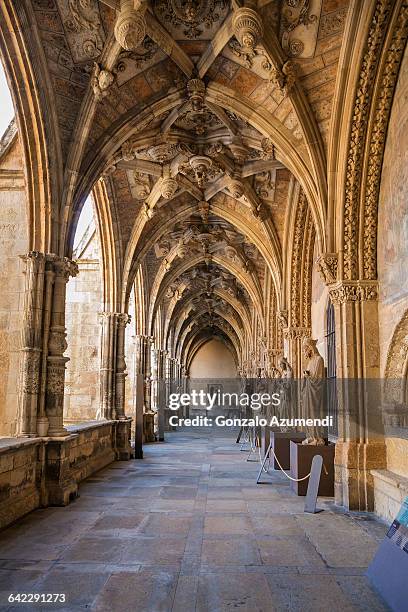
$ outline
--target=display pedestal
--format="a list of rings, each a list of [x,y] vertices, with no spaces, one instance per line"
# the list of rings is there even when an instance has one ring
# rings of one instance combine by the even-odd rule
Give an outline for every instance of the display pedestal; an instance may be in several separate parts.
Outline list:
[[[315,455],[321,455],[323,459],[323,465],[318,492],[319,496],[334,497],[334,465],[335,445],[331,444],[324,446],[303,445],[300,443],[290,441],[290,473],[292,477],[297,479],[305,477],[311,470],[312,460]],[[291,481],[291,488],[298,496],[305,496],[307,492],[308,479],[299,482]]]
[[[407,604],[406,585],[408,573],[408,554],[403,550],[397,546],[387,537],[386,537],[381,544],[372,562],[367,571],[367,576],[374,587],[394,612],[401,612],[407,609]]]
[[[305,437],[305,433],[299,432],[284,432],[270,431],[270,444],[283,470],[290,470],[290,441],[301,442]],[[276,470],[281,469],[273,453],[271,451],[271,466]]]
[[[406,497],[397,516],[394,520],[388,531],[386,536],[380,545],[374,558],[367,571],[367,576],[375,588],[394,612],[401,612],[408,609],[407,602],[406,586],[408,574],[408,497]]]

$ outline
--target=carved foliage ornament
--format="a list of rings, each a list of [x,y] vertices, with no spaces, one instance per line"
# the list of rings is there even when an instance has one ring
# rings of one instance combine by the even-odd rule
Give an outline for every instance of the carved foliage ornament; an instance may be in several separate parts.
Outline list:
[[[337,254],[333,253],[324,253],[317,259],[316,264],[318,270],[323,280],[327,284],[331,284],[337,281],[338,258]]]
[[[290,320],[291,326],[300,326],[300,303],[299,296],[301,296],[302,260],[307,211],[308,207],[306,197],[303,191],[300,194],[295,217],[293,244],[292,250],[291,273],[290,306]]]
[[[360,202],[361,178],[364,157],[365,137],[370,111],[370,100],[377,70],[378,61],[387,29],[387,25],[394,3],[390,0],[378,0],[376,6],[367,40],[367,47],[362,61],[361,70],[356,96],[350,135],[350,146],[347,160],[344,211],[344,258],[343,271],[346,279],[356,278],[358,274],[358,203]]]
[[[391,44],[387,52],[382,81],[382,85],[379,95],[373,129],[371,131],[371,139],[368,160],[368,165],[364,203],[365,208],[364,215],[364,250],[363,269],[364,279],[375,279],[377,275],[377,229],[378,205],[383,157],[388,123],[392,106],[393,96],[398,77],[400,64],[408,36],[408,7],[406,3],[401,9],[398,19],[398,24],[394,32]]]
[[[221,15],[228,5],[227,0],[157,0],[155,4],[155,8],[164,23],[169,23],[176,27],[183,27],[183,33],[186,37],[191,39],[199,37],[203,32],[203,25],[208,29],[221,18]]]
[[[282,90],[285,95],[288,95],[292,90],[296,82],[298,73],[298,66],[293,60],[287,60],[283,65],[281,69],[271,66],[270,73],[270,81],[277,87]]]
[[[138,50],[130,51],[122,50],[119,55],[116,67],[116,71],[120,73],[125,71],[127,62],[133,62],[137,68],[141,68],[143,64],[152,59],[159,49],[158,45],[150,38],[146,36],[141,45],[136,49]]]
[[[39,378],[40,360],[41,354],[39,349],[24,349],[25,355],[23,366],[23,371],[22,384],[24,393],[35,394],[39,392]]]

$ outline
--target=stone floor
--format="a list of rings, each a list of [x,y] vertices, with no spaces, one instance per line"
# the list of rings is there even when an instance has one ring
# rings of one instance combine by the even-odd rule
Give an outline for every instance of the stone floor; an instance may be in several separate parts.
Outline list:
[[[279,472],[267,478],[269,484],[255,485],[257,463],[248,462],[231,435],[212,433],[171,433],[166,443],[146,446],[144,460],[113,464],[81,485],[79,499],[66,508],[52,508],[36,511],[0,535],[0,609],[33,609],[33,604],[8,605],[7,600],[9,593],[66,593],[66,604],[38,604],[37,609],[155,612],[215,612],[235,609],[254,612],[287,611],[336,611],[363,610],[372,612],[386,609],[368,585],[364,572],[385,532],[385,526],[375,520],[341,513],[322,500],[325,511],[315,515],[303,515],[304,498],[298,498],[290,491],[287,479]]]

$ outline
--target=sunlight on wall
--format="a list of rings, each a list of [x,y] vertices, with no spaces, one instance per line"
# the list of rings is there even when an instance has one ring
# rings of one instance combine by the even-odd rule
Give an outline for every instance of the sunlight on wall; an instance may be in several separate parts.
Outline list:
[[[193,359],[190,368],[190,378],[235,378],[237,375],[234,359],[229,349],[220,341],[216,339],[212,339],[201,347]]]
[[[92,231],[95,227],[93,210],[92,199],[91,195],[89,195],[84,204],[79,218],[74,240],[74,252],[80,243],[86,232],[88,228]]]

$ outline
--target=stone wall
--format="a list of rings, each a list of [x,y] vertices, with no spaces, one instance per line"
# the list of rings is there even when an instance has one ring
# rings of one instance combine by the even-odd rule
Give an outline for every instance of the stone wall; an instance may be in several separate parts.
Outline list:
[[[68,349],[66,353],[70,360],[67,365],[65,384],[64,411],[64,422],[68,424],[91,421],[96,418],[99,406],[99,388],[100,344],[101,328],[98,318],[98,314],[102,309],[102,280],[99,262],[99,250],[96,232],[94,231],[80,256],[76,261],[80,270],[78,276],[69,280],[67,287],[66,320]]]
[[[378,235],[378,273],[380,285],[380,299],[379,310],[381,371],[384,375],[387,354],[391,338],[396,327],[408,307],[408,277],[407,273],[408,263],[408,48],[407,48],[400,72],[392,108],[386,143],[382,174],[379,204]]]
[[[25,278],[23,272],[23,263],[19,257],[28,251],[25,183],[19,142],[16,131],[13,137],[3,151],[0,143],[0,258],[1,262],[0,273],[0,363],[0,436],[8,436],[16,434],[21,340],[20,336],[23,316],[23,295]]]
[[[40,506],[40,488],[37,481],[38,470],[37,465],[39,450],[41,444],[40,440],[4,439],[0,448],[0,529]]]
[[[221,341],[213,339],[206,343],[198,350],[191,363],[189,374],[191,379],[198,378],[235,378],[237,374],[236,366],[232,355],[228,348]]]
[[[69,435],[63,438],[3,439],[0,448],[0,530],[36,508],[55,505],[66,505],[78,495],[78,483],[115,460],[126,460],[131,457],[130,438],[131,420],[107,421],[90,423],[69,428]]]
[[[392,108],[386,143],[382,173],[379,203],[378,234],[378,273],[380,290],[379,313],[380,362],[381,375],[384,376],[390,343],[396,328],[408,308],[408,108],[408,48],[401,67]],[[402,500],[408,493],[408,481],[406,477],[408,466],[407,454],[408,450],[408,441],[397,437],[386,438],[387,460],[387,469],[374,471],[375,503],[375,512],[390,522],[395,517]],[[406,346],[396,347],[396,351],[406,351]],[[383,401],[388,401],[386,396]]]

